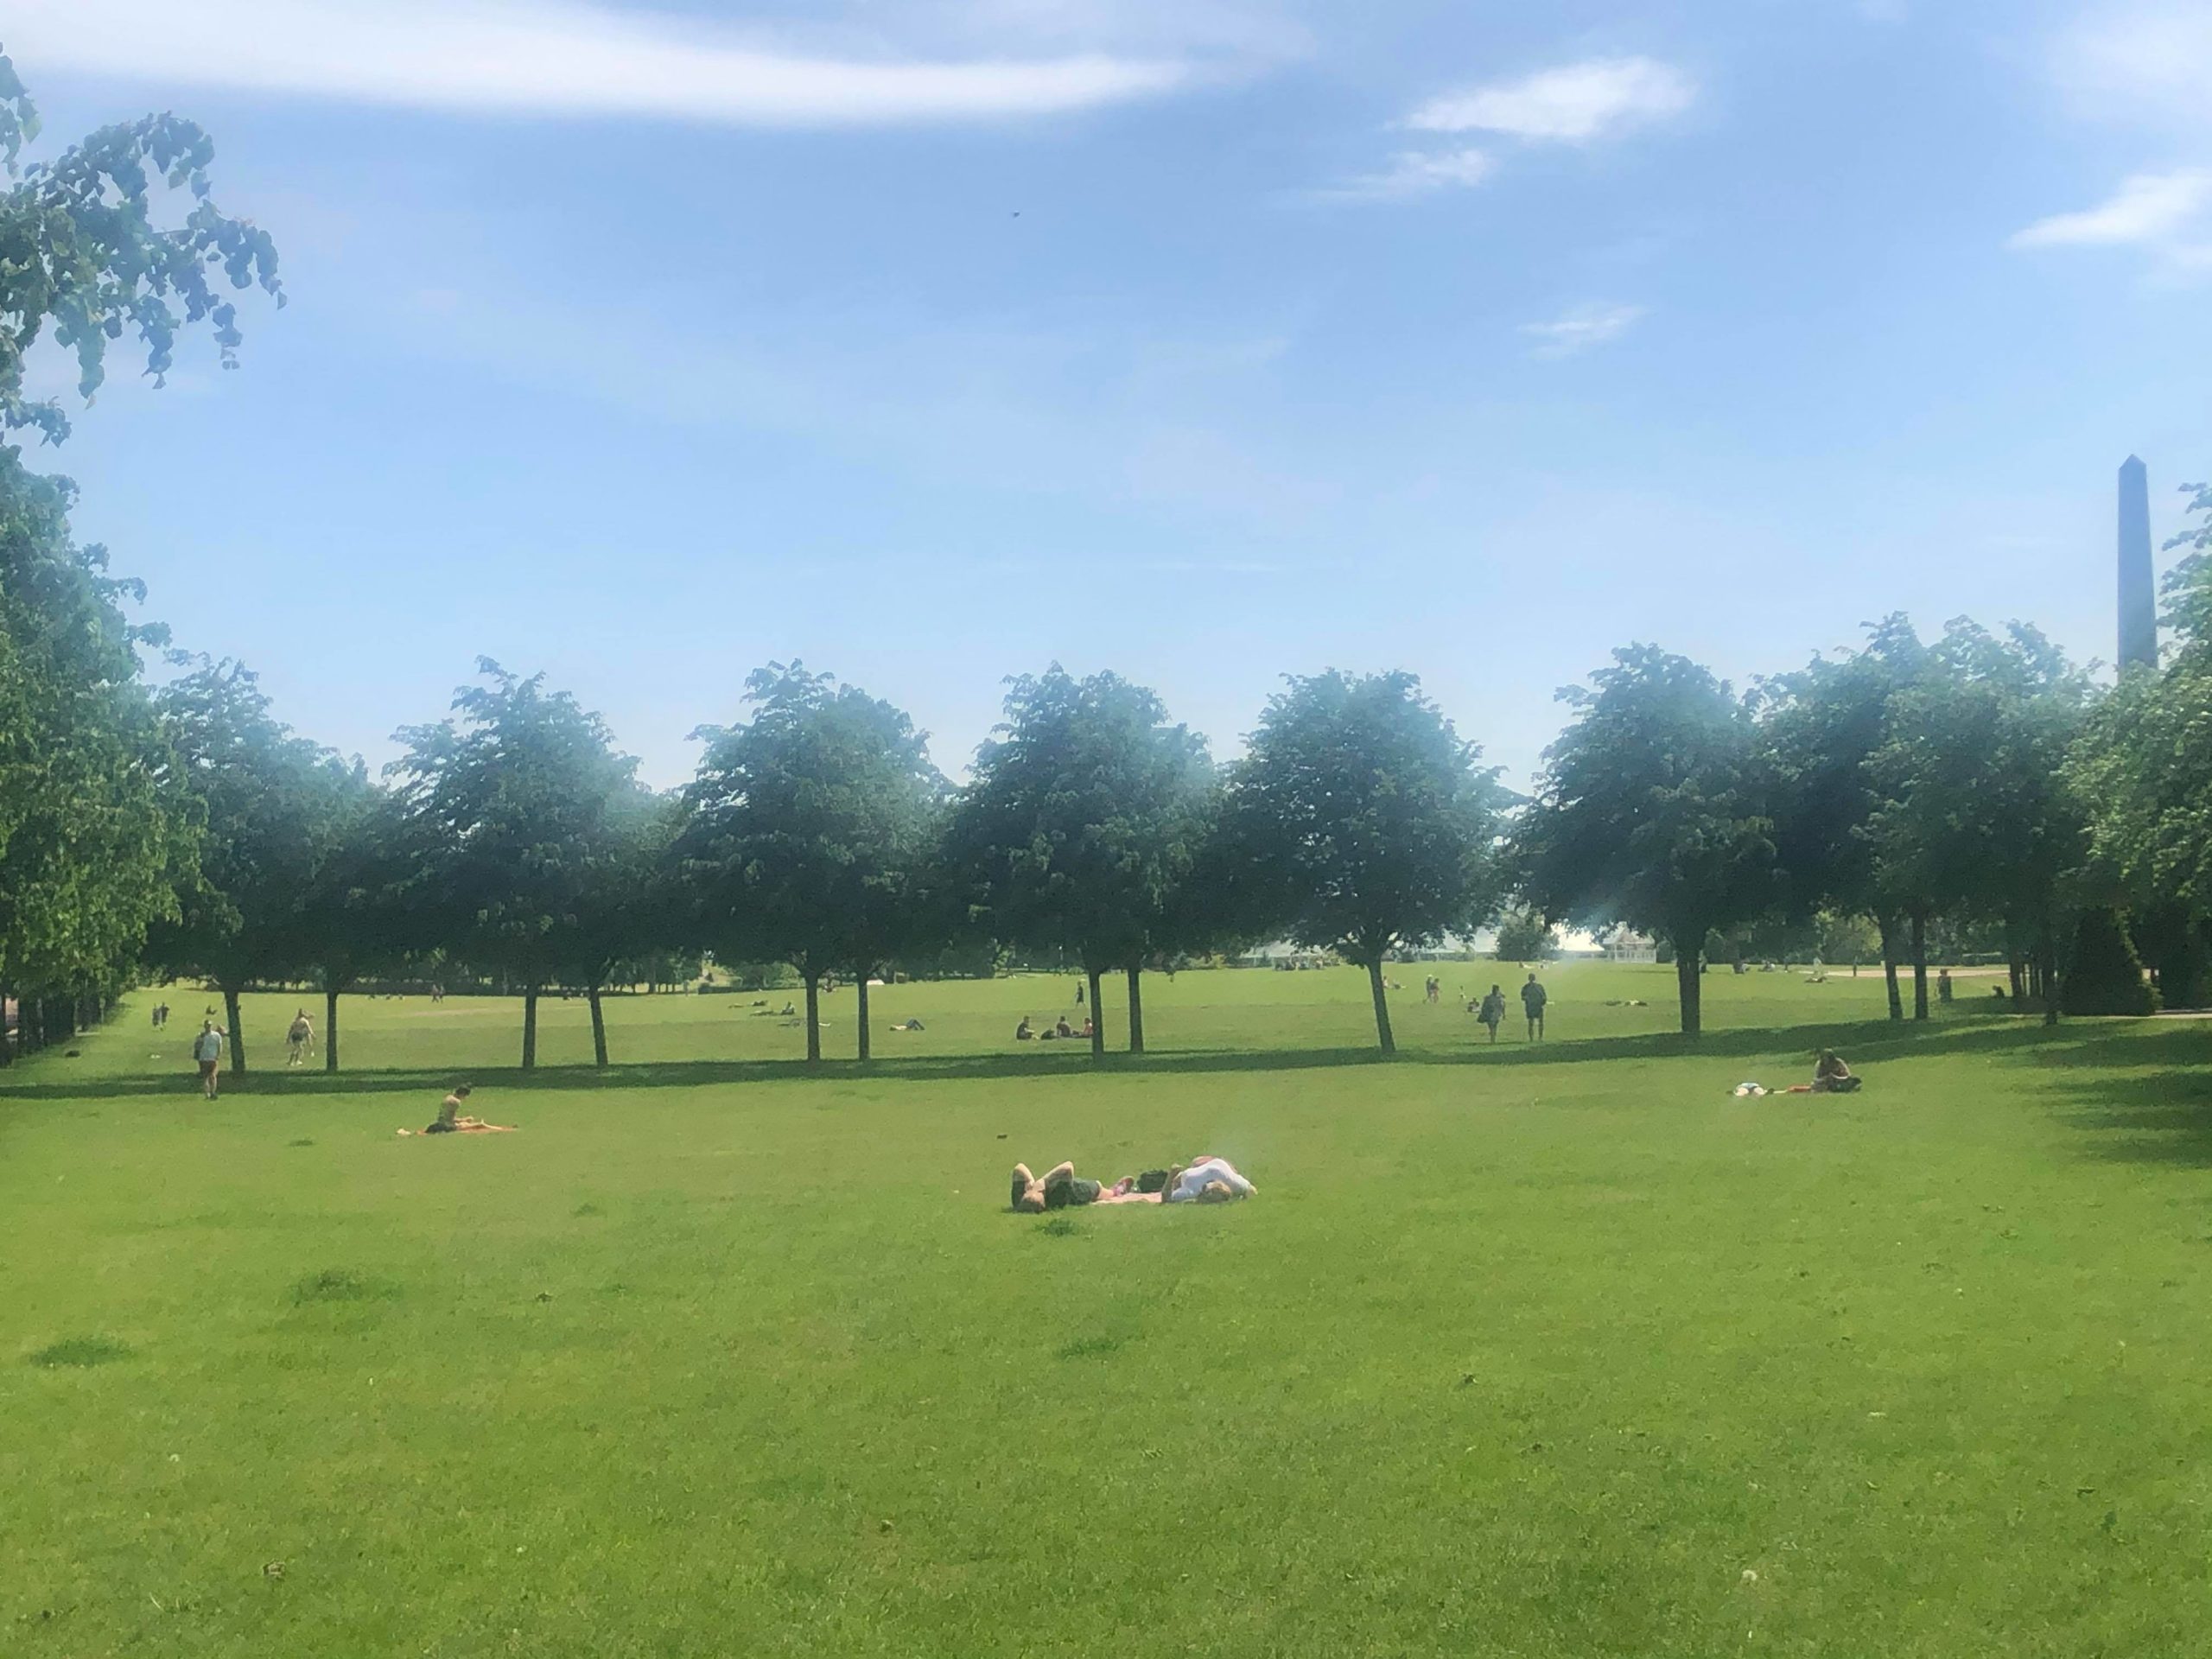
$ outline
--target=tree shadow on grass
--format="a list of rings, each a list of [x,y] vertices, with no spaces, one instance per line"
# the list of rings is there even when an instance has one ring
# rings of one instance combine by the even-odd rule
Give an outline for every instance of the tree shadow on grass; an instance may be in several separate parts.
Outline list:
[[[2083,1132],[2084,1155],[2103,1160],[2212,1169],[2212,1032],[2203,1022],[2163,1023],[2144,1030],[2145,1022],[2129,1020],[2125,1030],[2107,1030],[2037,1059],[2062,1074],[2038,1081],[2042,1091],[2063,1102],[2063,1119]]]
[[[308,1075],[280,1070],[224,1079],[225,1096],[312,1098],[340,1095],[441,1093],[463,1077],[480,1090],[574,1091],[737,1086],[774,1081],[850,1085],[861,1081],[1054,1081],[1103,1076],[1159,1077],[1293,1071],[1386,1065],[1479,1069],[1689,1058],[1718,1062],[1802,1056],[1807,1077],[1814,1051],[1827,1046],[1842,1051],[1858,1065],[1936,1048],[1994,1054],[2082,1047],[2078,1027],[2045,1028],[2024,1020],[1955,1019],[1926,1023],[1875,1021],[1721,1029],[1692,1040],[1677,1033],[1403,1050],[1391,1061],[1367,1046],[1281,1050],[1158,1050],[1143,1055],[1111,1053],[1094,1063],[1087,1053],[990,1053],[856,1061],[696,1060],[631,1063],[600,1069],[588,1065],[379,1069]],[[163,1074],[10,1084],[0,1081],[0,1103],[192,1096],[197,1079]]]

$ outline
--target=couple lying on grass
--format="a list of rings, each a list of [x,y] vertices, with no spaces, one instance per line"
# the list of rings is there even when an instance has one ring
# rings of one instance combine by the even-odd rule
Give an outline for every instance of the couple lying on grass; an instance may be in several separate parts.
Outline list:
[[[1076,1176],[1071,1162],[1064,1162],[1036,1178],[1025,1165],[1015,1165],[1012,1178],[1012,1209],[1025,1213],[1093,1205],[1181,1203],[1221,1203],[1255,1195],[1257,1189],[1225,1160],[1204,1154],[1189,1164],[1122,1178],[1108,1188],[1097,1181]]]

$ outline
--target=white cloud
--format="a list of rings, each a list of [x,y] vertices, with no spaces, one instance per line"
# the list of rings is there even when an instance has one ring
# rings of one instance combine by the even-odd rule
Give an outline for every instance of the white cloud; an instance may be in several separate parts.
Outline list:
[[[553,0],[9,0],[5,46],[25,68],[62,67],[166,84],[211,85],[372,103],[477,111],[675,119],[752,126],[826,126],[1001,118],[1063,112],[1167,92],[1194,80],[1197,67],[1176,57],[1134,57],[1095,51],[1025,60],[993,56],[954,60],[795,52],[690,19]]]
[[[1385,168],[1313,194],[1319,200],[1388,202],[1415,200],[1446,190],[1471,187],[1484,181],[1494,167],[1489,156],[1471,148],[1436,153],[1403,152],[1393,157]]]
[[[1441,132],[1491,131],[1527,139],[1579,142],[1596,139],[1624,128],[1669,118],[1688,110],[1696,96],[1694,82],[1673,67],[1645,57],[1592,60],[1543,71],[1516,81],[1492,84],[1437,98],[1416,108],[1404,124],[1416,130]]]
[[[2164,174],[2142,174],[2128,178],[2108,200],[2091,209],[2048,217],[2019,231],[2009,241],[2015,249],[2055,246],[2169,245],[2212,205],[2212,171],[2183,169]]]
[[[2202,132],[2212,128],[2212,105],[2204,90],[2212,80],[2212,9],[2192,0],[2188,4],[2153,3],[2101,7],[2092,10],[2059,35],[2051,51],[2051,73],[2082,113],[2101,119]]]
[[[1647,314],[1643,306],[1626,304],[1593,304],[1574,308],[1554,320],[1524,324],[1519,332],[1535,341],[1535,352],[1539,357],[1555,358],[1574,355],[1618,339]]]

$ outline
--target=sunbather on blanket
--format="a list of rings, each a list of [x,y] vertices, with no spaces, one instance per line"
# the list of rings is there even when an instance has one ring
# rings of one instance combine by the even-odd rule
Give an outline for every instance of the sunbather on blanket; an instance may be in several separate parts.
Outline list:
[[[414,1134],[432,1135],[455,1133],[489,1133],[512,1132],[516,1127],[493,1124],[461,1112],[461,1108],[472,1093],[470,1085],[462,1084],[456,1087],[442,1102],[437,1118],[420,1132],[402,1128],[397,1133],[404,1136]]]

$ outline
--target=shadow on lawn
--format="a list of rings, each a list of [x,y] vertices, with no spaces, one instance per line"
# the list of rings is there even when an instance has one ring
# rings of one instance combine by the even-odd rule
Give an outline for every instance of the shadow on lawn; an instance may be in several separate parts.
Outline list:
[[[2060,1070],[2095,1067],[2099,1075],[2056,1077],[2041,1083],[2044,1090],[2069,1103],[2067,1120],[2085,1132],[2085,1155],[2104,1160],[2212,1168],[2212,1022],[2177,1023],[2145,1031],[2139,1021],[2128,1021],[2127,1030],[2094,1037],[2045,1058],[2043,1064]]]
[[[1674,1033],[1402,1050],[1393,1063],[1369,1046],[1281,1050],[1160,1050],[1141,1056],[1109,1052],[1099,1065],[1073,1044],[1066,1055],[1031,1052],[856,1061],[830,1058],[814,1068],[801,1061],[691,1060],[616,1065],[602,1071],[588,1065],[367,1070],[307,1075],[282,1069],[224,1078],[225,1096],[291,1096],[442,1091],[463,1075],[477,1087],[581,1091],[739,1085],[774,1080],[849,1084],[863,1080],[970,1081],[1061,1079],[1103,1075],[1178,1076],[1397,1065],[1467,1068],[1689,1058],[1714,1061],[1803,1059],[1808,1076],[1814,1050],[1837,1047],[1858,1065],[1902,1056],[1934,1044],[1992,1054],[2080,1047],[2078,1027],[2048,1030],[2024,1020],[1956,1020],[1899,1026],[1889,1020],[1716,1030],[1694,1041]],[[12,1084],[0,1080],[0,1102],[188,1096],[197,1084],[190,1076],[163,1074]]]

